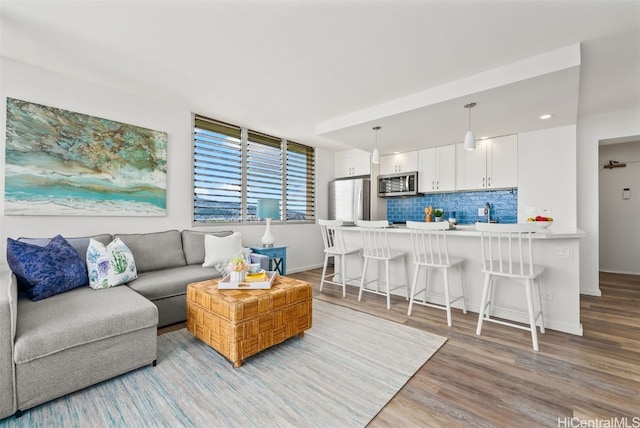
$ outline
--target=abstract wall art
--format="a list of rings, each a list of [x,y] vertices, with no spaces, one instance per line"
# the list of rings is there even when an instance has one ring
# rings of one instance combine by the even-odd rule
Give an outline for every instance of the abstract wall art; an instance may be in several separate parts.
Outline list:
[[[106,216],[166,216],[167,133],[161,132],[7,97],[5,172],[5,192],[4,209],[6,215],[83,215]]]

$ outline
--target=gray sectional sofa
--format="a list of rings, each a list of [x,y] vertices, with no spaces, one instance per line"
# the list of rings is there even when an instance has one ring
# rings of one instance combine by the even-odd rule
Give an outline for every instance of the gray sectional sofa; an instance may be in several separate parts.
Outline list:
[[[219,232],[173,231],[143,234],[98,235],[93,238],[106,245],[117,236],[128,246],[134,257],[138,271],[138,278],[125,285],[97,290],[81,287],[35,302],[19,295],[15,275],[11,275],[10,281],[0,280],[0,420],[45,402],[149,364],[156,364],[157,327],[184,321],[186,317],[186,287],[190,283],[218,277],[220,273],[214,268],[201,267],[205,256],[204,235],[211,234],[221,237],[231,235],[231,231]],[[84,257],[89,238],[75,238],[68,240]],[[262,263],[263,268],[268,268],[268,257],[252,254],[252,262]]]

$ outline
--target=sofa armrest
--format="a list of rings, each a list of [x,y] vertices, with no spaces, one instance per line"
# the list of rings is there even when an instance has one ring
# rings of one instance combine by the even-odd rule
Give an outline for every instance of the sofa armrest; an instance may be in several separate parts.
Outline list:
[[[17,315],[17,281],[15,275],[11,274],[9,278],[3,274],[0,278],[0,419],[7,417],[15,413],[16,409],[15,370],[13,354]]]
[[[261,267],[261,269],[263,269],[266,271],[270,270],[269,269],[269,257],[262,254],[252,253],[250,254],[251,258],[251,262],[254,263],[260,263]]]

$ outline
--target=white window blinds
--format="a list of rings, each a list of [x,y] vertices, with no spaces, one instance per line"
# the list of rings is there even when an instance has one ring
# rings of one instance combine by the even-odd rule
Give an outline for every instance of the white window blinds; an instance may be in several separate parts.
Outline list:
[[[194,222],[242,222],[242,155],[241,128],[208,119],[196,116],[194,130]]]
[[[194,114],[194,224],[203,224],[215,222],[227,222],[246,223],[264,221],[257,216],[257,200],[262,199],[275,199],[279,201],[279,215],[274,221],[293,222],[315,222],[315,149],[307,146]]]
[[[281,201],[280,210],[282,210],[283,157],[282,152],[282,140],[252,131],[248,131],[247,152],[247,219],[249,221],[264,220],[258,218],[256,215],[257,200],[262,198],[275,199]],[[280,216],[274,220],[279,221],[282,217]]]
[[[287,142],[286,157],[286,210],[287,220],[294,221],[315,221],[315,152],[313,148],[304,145],[289,141]]]

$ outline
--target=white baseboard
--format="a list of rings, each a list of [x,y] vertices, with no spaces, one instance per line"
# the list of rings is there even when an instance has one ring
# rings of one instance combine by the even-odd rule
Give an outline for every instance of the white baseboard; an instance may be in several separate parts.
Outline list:
[[[317,265],[312,265],[300,267],[298,267],[291,269],[288,268],[287,270],[287,274],[292,273],[296,273],[304,271],[323,267],[323,265],[322,263]]]
[[[636,272],[620,271],[614,270],[600,269],[601,272],[608,273],[620,274],[633,275],[640,275],[640,272]]]

